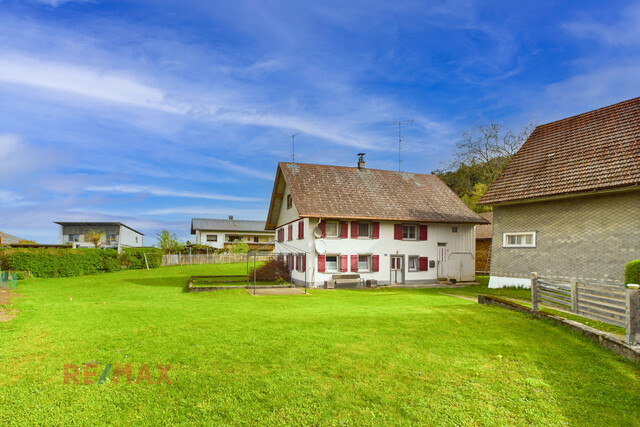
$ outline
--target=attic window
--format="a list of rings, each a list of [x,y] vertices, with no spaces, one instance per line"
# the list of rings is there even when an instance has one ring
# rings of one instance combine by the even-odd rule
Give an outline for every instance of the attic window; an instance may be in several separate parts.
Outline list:
[[[458,228],[454,226],[453,228],[452,226],[452,232],[456,233],[458,230]]]
[[[288,194],[287,197],[287,209],[290,209],[292,206],[292,198],[290,194]]]

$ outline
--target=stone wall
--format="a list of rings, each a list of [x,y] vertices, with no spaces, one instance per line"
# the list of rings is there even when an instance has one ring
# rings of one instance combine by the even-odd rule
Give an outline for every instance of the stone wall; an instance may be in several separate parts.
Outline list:
[[[494,206],[494,224],[492,245],[491,276],[528,278],[531,272],[537,272],[540,276],[562,280],[574,279],[581,281],[607,283],[622,283],[624,279],[624,269],[627,262],[640,258],[640,191],[568,198],[553,201]],[[503,232],[536,232],[536,248],[503,248]]]

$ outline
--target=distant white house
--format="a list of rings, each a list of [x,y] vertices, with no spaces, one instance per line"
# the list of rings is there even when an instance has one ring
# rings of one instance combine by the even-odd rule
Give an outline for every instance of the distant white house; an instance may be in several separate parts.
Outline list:
[[[209,246],[216,249],[220,249],[225,248],[229,249],[235,244],[243,242],[248,244],[251,250],[258,249],[268,251],[273,249],[273,242],[275,238],[275,232],[265,230],[265,221],[235,220],[232,215],[227,219],[213,219],[193,218],[191,222],[191,234],[195,235],[195,243]]]
[[[282,254],[292,272],[292,281],[303,285],[306,276],[307,286],[320,287],[338,275],[358,274],[362,280],[373,280],[385,284],[418,284],[435,283],[439,279],[445,280],[470,281],[475,279],[475,245],[474,226],[488,222],[472,211],[437,176],[365,168],[362,156],[357,167],[341,167],[324,165],[280,163],[277,169],[266,228],[276,231],[276,253]]]
[[[144,234],[137,231],[126,225],[119,222],[54,222],[60,226],[58,238],[58,244],[67,244],[71,243],[78,247],[95,247],[86,237],[89,232],[93,230],[106,234],[101,245],[107,247],[117,248],[128,247],[142,247],[144,243]]]

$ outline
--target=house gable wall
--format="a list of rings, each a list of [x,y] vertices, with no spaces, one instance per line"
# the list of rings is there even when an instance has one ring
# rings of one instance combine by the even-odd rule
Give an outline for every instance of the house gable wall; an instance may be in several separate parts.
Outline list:
[[[640,191],[576,198],[544,202],[494,206],[494,223],[492,245],[491,274],[494,285],[508,283],[504,278],[528,278],[531,272],[537,272],[540,276],[560,280],[594,281],[601,283],[622,283],[624,279],[624,269],[627,262],[640,258]],[[536,232],[536,248],[503,248],[503,232]]]

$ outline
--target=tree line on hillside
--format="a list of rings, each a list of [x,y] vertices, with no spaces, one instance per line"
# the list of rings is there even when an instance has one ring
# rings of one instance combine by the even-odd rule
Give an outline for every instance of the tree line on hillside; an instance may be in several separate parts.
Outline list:
[[[475,212],[484,212],[492,210],[487,206],[477,206],[477,203],[487,190],[489,186],[499,175],[512,157],[522,145],[534,129],[535,125],[529,124],[516,132],[497,123],[493,122],[487,125],[478,126],[472,131],[465,132],[456,147],[453,158],[441,169],[431,172],[439,177]]]

